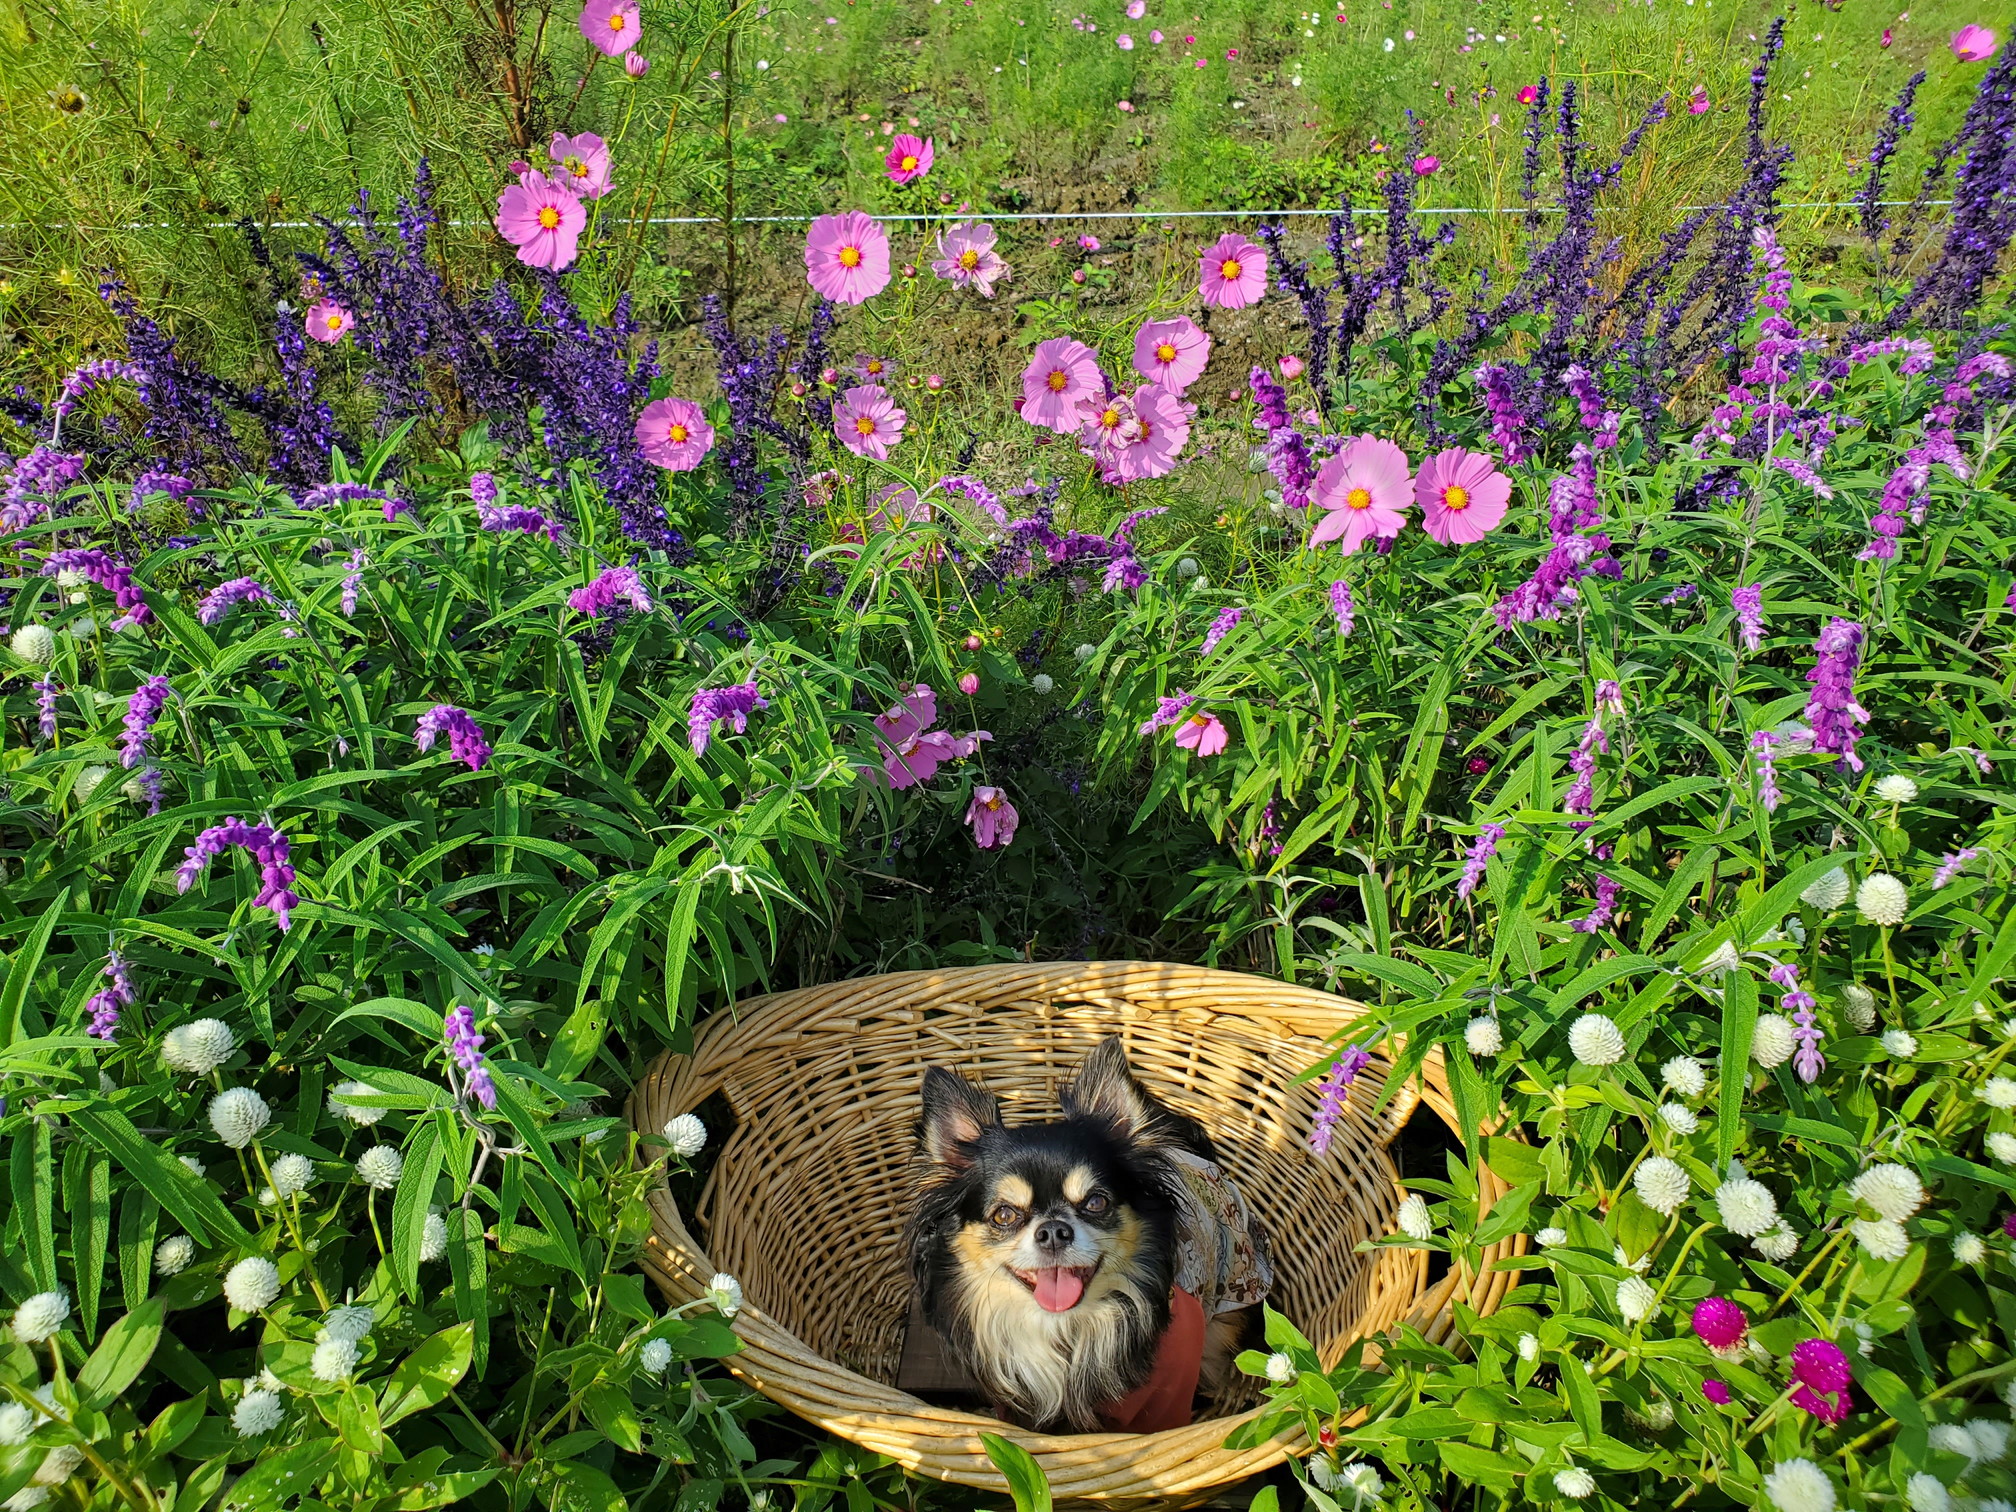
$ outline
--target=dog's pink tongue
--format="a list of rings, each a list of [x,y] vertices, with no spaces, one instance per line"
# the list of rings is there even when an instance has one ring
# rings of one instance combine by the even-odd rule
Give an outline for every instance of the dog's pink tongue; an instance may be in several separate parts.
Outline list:
[[[1034,1294],[1039,1306],[1053,1314],[1068,1311],[1078,1303],[1085,1290],[1085,1280],[1073,1269],[1057,1267],[1038,1269]]]

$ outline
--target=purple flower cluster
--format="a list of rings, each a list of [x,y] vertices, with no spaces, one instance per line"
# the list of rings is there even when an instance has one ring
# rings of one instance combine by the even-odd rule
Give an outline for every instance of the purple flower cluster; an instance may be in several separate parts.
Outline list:
[[[445,733],[449,737],[451,756],[466,763],[472,772],[480,771],[494,753],[473,717],[458,707],[444,704],[434,706],[421,715],[416,725],[415,744],[423,752],[430,752],[439,736]]]
[[[1814,468],[1802,460],[1787,455],[1774,455],[1769,460],[1770,466],[1787,474],[1823,499],[1832,499],[1835,493]]]
[[[1957,851],[1945,854],[1933,877],[1932,886],[1935,890],[1940,890],[1951,884],[1957,878],[1968,862],[1980,856],[1984,852],[1978,847],[1965,847]]]
[[[1281,490],[1283,501],[1289,509],[1308,509],[1316,471],[1306,440],[1295,427],[1289,410],[1286,391],[1262,365],[1251,368],[1250,380],[1258,411],[1253,426],[1267,435],[1267,464]]]
[[[1313,1118],[1309,1142],[1310,1150],[1320,1157],[1328,1154],[1336,1128],[1341,1121],[1351,1087],[1356,1078],[1373,1057],[1361,1047],[1352,1047],[1341,1055],[1329,1068],[1319,1087],[1319,1104]]]
[[[458,1005],[444,1018],[444,1042],[455,1068],[459,1068],[465,1085],[458,1086],[451,1068],[451,1085],[458,1097],[471,1096],[488,1111],[496,1107],[496,1089],[483,1052],[485,1037],[476,1031],[473,1010],[466,1005]]]
[[[1139,727],[1138,734],[1144,736],[1154,734],[1179,722],[1189,707],[1197,701],[1197,696],[1179,689],[1172,695],[1160,698],[1156,709],[1152,716]]]
[[[199,606],[198,619],[205,626],[217,623],[242,604],[274,602],[273,595],[260,583],[252,577],[242,577],[221,583],[207,594]]]
[[[193,846],[185,849],[185,858],[177,872],[177,892],[186,894],[207,868],[212,859],[233,847],[245,848],[261,866],[261,887],[253,901],[255,907],[267,907],[274,915],[278,926],[284,933],[291,925],[290,911],[301,901],[291,889],[297,875],[289,863],[290,845],[282,833],[269,823],[248,824],[234,817],[227,817],[222,824],[202,831]]]
[[[1503,596],[1492,608],[1501,630],[1536,620],[1558,620],[1564,609],[1578,599],[1577,581],[1591,574],[1622,580],[1622,568],[1610,554],[1611,540],[1602,530],[1595,452],[1584,443],[1575,444],[1570,472],[1556,477],[1549,488],[1549,523],[1552,545],[1531,578]]]
[[[116,359],[98,359],[81,365],[63,379],[58,400],[53,407],[59,430],[61,419],[72,413],[81,399],[101,384],[118,379],[136,380],[141,376],[138,367],[134,364]]]
[[[623,566],[605,569],[592,582],[568,594],[568,604],[576,612],[598,618],[608,615],[622,603],[636,613],[648,613],[652,607],[652,600],[635,567]]]
[[[1571,397],[1576,401],[1582,426],[1591,432],[1591,445],[1598,451],[1614,448],[1618,442],[1623,418],[1620,413],[1609,408],[1594,375],[1579,363],[1572,363],[1562,372],[1562,382]]]
[[[349,553],[340,592],[340,609],[345,618],[353,617],[357,607],[366,559],[363,549],[355,549]]]
[[[1691,582],[1683,583],[1658,601],[1663,606],[1674,606],[1692,599],[1698,592],[1698,585]]]
[[[1753,653],[1761,648],[1764,623],[1761,585],[1753,584],[1736,588],[1731,595],[1731,605],[1735,615],[1738,632],[1744,649]]]
[[[1864,764],[1854,753],[1861,725],[1871,717],[1854,698],[1854,680],[1862,655],[1864,628],[1860,623],[1838,617],[1832,618],[1815,641],[1816,663],[1806,677],[1814,685],[1804,715],[1813,732],[1813,751],[1839,755],[1852,770],[1860,771]]]
[[[328,482],[314,487],[304,494],[300,502],[303,509],[320,510],[336,504],[369,500],[382,501],[388,497],[380,490],[352,482]]]
[[[1606,680],[1598,683],[1595,710],[1586,723],[1575,752],[1571,754],[1568,764],[1576,777],[1562,802],[1566,812],[1586,816],[1594,812],[1594,779],[1598,754],[1607,755],[1610,749],[1603,721],[1605,712],[1622,713],[1621,689],[1615,681]]]
[[[1619,884],[1607,875],[1599,874],[1596,880],[1594,903],[1589,913],[1580,918],[1570,921],[1570,928],[1577,933],[1593,934],[1609,926],[1614,916],[1615,905],[1620,891]]]
[[[768,702],[760,696],[758,685],[753,679],[746,683],[696,691],[689,716],[689,737],[696,756],[703,755],[717,725],[725,721],[730,723],[735,734],[746,732],[748,716],[757,710],[769,707]]]
[[[121,614],[109,627],[115,632],[147,624],[153,617],[138,586],[133,582],[131,567],[122,559],[99,548],[61,550],[51,554],[42,564],[41,575],[51,576],[63,571],[77,572],[113,595]]]
[[[1235,606],[1224,609],[1215,617],[1199,649],[1199,656],[1208,656],[1243,619],[1245,610]]]
[[[499,506],[492,504],[478,504],[479,527],[488,532],[518,532],[545,536],[549,541],[558,544],[564,528],[559,521],[550,518],[537,508],[520,505]]]
[[[58,684],[52,679],[32,681],[30,685],[36,695],[38,730],[43,739],[53,739],[57,732],[57,703],[59,691]]]
[[[1508,367],[1501,363],[1486,363],[1474,372],[1491,422],[1490,437],[1500,450],[1505,464],[1509,466],[1526,459],[1530,454],[1522,444],[1521,437],[1528,422],[1519,408]]]
[[[1481,826],[1476,839],[1466,853],[1465,862],[1457,890],[1458,899],[1468,900],[1483,878],[1489,861],[1495,856],[1498,843],[1506,832],[1505,827],[1495,823],[1486,823]]]
[[[160,716],[173,691],[166,676],[156,675],[147,679],[131,695],[123,722],[124,728],[121,740],[121,765],[128,770],[146,763],[150,753],[151,727]]]
[[[1355,623],[1355,604],[1349,583],[1342,578],[1331,583],[1329,594],[1330,605],[1337,622],[1338,633],[1346,638],[1352,633]]]
[[[1776,781],[1774,748],[1778,738],[1772,731],[1759,729],[1752,736],[1748,745],[1756,757],[1758,793],[1758,800],[1767,813],[1774,812],[1783,798]]]
[[[15,532],[46,518],[66,490],[81,478],[85,462],[84,456],[63,453],[39,444],[18,460],[7,464],[0,474],[0,527]]]
[[[127,961],[115,950],[108,952],[104,974],[110,985],[91,996],[86,1005],[91,1017],[85,1032],[88,1036],[110,1042],[113,1038],[123,1010],[138,1001]]]
[[[194,493],[196,485],[193,480],[165,468],[150,468],[142,473],[132,484],[126,506],[129,513],[137,510],[151,497],[157,494],[167,495],[174,503],[183,503]],[[202,510],[192,505],[190,513],[200,517]]]
[[[1794,1069],[1802,1082],[1811,1085],[1825,1067],[1825,1059],[1818,1049],[1824,1038],[1814,1016],[1816,1000],[1799,986],[1797,964],[1782,961],[1769,971],[1770,980],[1784,991],[1780,1006],[1793,1017],[1794,1036],[1798,1043],[1793,1058]]]

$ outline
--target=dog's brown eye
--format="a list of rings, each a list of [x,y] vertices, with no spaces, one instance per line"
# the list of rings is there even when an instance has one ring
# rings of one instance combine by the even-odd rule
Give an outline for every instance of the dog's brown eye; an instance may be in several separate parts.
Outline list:
[[[1014,1225],[1019,1219],[1021,1215],[1020,1209],[1005,1203],[996,1207],[990,1216],[991,1222],[997,1226],[1006,1227]]]
[[[1089,1215],[1096,1216],[1104,1213],[1110,1205],[1109,1199],[1104,1193],[1094,1192],[1085,1198],[1080,1205],[1081,1211]]]

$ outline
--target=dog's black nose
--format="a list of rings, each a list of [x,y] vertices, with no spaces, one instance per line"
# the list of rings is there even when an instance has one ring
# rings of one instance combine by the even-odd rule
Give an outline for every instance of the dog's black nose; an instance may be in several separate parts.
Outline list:
[[[1072,1226],[1064,1220],[1052,1218],[1041,1221],[1037,1226],[1034,1237],[1038,1247],[1045,1250],[1064,1250],[1074,1242],[1075,1235]]]

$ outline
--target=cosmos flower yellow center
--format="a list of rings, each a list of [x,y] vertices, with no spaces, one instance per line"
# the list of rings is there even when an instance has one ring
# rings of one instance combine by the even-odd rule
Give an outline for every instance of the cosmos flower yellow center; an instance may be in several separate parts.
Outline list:
[[[919,160],[915,155],[905,155],[900,162],[901,171],[913,171],[917,168]]]
[[[1203,714],[1191,714],[1188,719],[1189,723],[1200,728],[1207,727],[1211,722],[1211,717]]]
[[[1352,489],[1346,494],[1345,503],[1351,510],[1362,510],[1371,506],[1372,499],[1368,490],[1362,487]]]
[[[620,33],[626,27],[626,17],[620,12],[610,14],[607,24],[612,32]]]
[[[341,330],[344,317],[341,312],[332,312],[326,316],[327,327],[332,331]]]
[[[1165,341],[1155,348],[1155,355],[1158,360],[1164,363],[1174,362],[1177,354],[1173,344]]]
[[[854,424],[858,435],[869,436],[874,434],[876,428],[874,418],[867,416],[860,416],[855,419]]]
[[[1119,413],[1116,408],[1108,407],[1100,414],[1099,423],[1103,428],[1112,429],[1118,426],[1120,419]]]
[[[538,212],[538,223],[545,230],[553,230],[558,228],[561,218],[560,213],[556,207],[550,206],[542,206]]]
[[[866,364],[866,372],[871,376],[879,375],[885,368],[881,360],[870,358]]]
[[[1050,392],[1061,392],[1067,387],[1068,381],[1067,374],[1062,370],[1053,370],[1048,376],[1046,382]]]
[[[971,270],[977,267],[979,260],[979,254],[977,250],[969,248],[959,254],[958,264],[962,269]]]
[[[1460,486],[1451,486],[1444,490],[1443,500],[1444,506],[1451,510],[1460,511],[1468,507],[1471,501],[1467,490]]]
[[[842,266],[851,269],[860,265],[862,258],[860,250],[852,245],[841,248],[839,255],[839,260]]]
[[[985,807],[990,811],[994,811],[1001,808],[1004,800],[998,795],[985,800]]]
[[[668,437],[674,443],[683,443],[687,441],[690,433],[685,425],[678,423],[673,423],[668,430]]]
[[[1228,258],[1221,263],[1221,276],[1227,280],[1236,281],[1241,275],[1242,267],[1239,260]]]
[[[570,155],[563,163],[571,176],[578,178],[585,178],[590,173],[587,165],[581,158]]]

